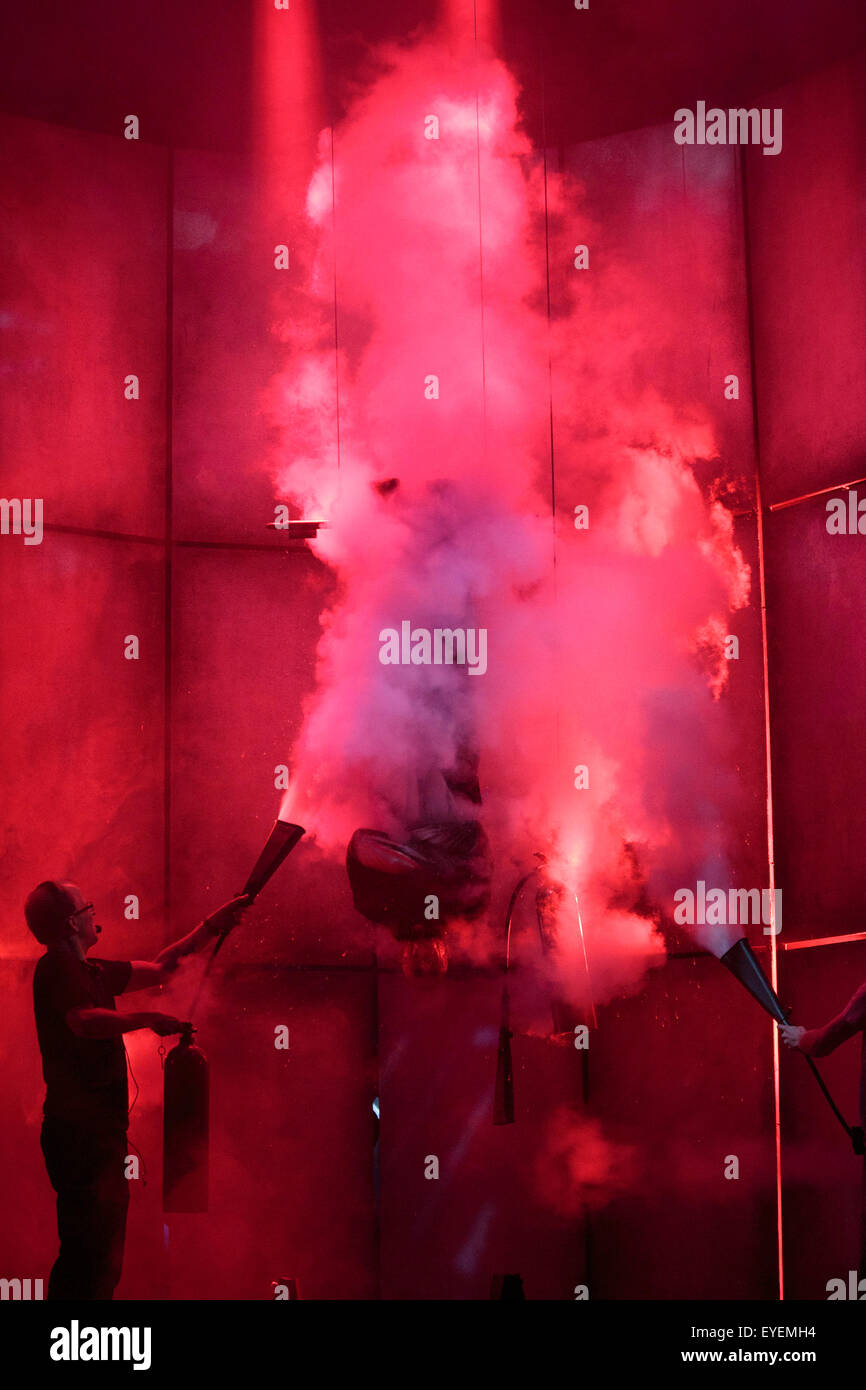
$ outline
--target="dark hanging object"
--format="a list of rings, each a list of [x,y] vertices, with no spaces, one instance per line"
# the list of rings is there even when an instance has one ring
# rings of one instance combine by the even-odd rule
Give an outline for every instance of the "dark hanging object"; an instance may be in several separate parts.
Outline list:
[[[491,1290],[491,1300],[526,1300],[526,1296],[523,1288],[522,1277],[518,1274],[493,1275]]]
[[[494,1126],[515,1123],[513,1065],[511,1044],[510,1007],[507,979],[503,987],[494,1100]]]

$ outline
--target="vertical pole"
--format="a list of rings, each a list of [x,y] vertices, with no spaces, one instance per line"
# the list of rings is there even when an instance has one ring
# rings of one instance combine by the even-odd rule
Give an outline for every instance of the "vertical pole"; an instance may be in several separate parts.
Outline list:
[[[174,302],[173,289],[174,154],[170,145],[166,152],[166,254],[165,357],[165,447],[164,576],[163,618],[164,632],[164,656],[163,712],[164,724],[163,757],[163,902],[165,941],[171,941],[172,911],[171,857],[172,691],[172,596],[173,532],[173,324]],[[164,1249],[165,1297],[172,1297],[170,1228],[168,1223],[164,1223]]]
[[[374,924],[371,929],[373,941],[373,1043],[374,1047],[376,1080],[375,1087],[379,1113],[376,1130],[377,1138],[374,1154],[374,1226],[376,1298],[382,1300],[381,1253],[381,1207],[382,1199],[381,1176],[381,1110],[382,1106],[380,1057],[379,1006],[379,965],[376,947],[376,928]]]
[[[163,892],[166,940],[171,940],[171,796],[172,630],[173,504],[173,236],[174,168],[173,151],[171,147],[167,148],[166,280],[165,395],[165,423],[164,602],[164,677],[163,700],[164,731],[163,760]]]

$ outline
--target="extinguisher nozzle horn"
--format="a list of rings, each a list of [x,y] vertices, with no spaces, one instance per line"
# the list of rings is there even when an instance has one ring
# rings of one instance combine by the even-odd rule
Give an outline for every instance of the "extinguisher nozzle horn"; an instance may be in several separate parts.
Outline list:
[[[304,828],[296,824],[277,820],[272,828],[267,841],[243,889],[241,896],[245,896],[252,902],[260,892],[306,832]]]
[[[741,937],[721,958],[721,962],[728,969],[776,1022],[782,1024],[786,1023],[788,1017],[779,1000],[746,939]]]

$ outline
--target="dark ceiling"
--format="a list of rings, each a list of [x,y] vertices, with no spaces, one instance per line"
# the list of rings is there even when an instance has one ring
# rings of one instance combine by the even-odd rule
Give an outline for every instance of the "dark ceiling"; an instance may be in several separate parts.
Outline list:
[[[503,55],[519,76],[525,92],[525,119],[536,142],[541,140],[543,118],[549,144],[563,144],[670,118],[675,108],[703,98],[720,105],[750,100],[778,85],[866,45],[865,0],[590,0],[590,9],[576,12],[572,0],[502,0]],[[2,0],[0,7],[0,110],[92,130],[117,132],[123,116],[133,110],[142,118],[144,138],[178,146],[244,150],[250,125],[252,21],[256,7],[271,0],[159,0],[141,5],[109,0]],[[292,0],[292,4],[315,3],[325,59],[331,112],[338,114],[372,44],[433,25],[437,6],[417,0]]]

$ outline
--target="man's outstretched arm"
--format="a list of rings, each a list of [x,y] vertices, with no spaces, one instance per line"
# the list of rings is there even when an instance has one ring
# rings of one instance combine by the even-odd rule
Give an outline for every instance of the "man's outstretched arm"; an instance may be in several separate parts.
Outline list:
[[[842,1043],[866,1027],[866,983],[858,990],[841,1013],[822,1028],[810,1030],[792,1025],[780,1025],[780,1032],[787,1046],[801,1050],[808,1055],[819,1057],[827,1055]]]
[[[157,1012],[148,1012],[124,1014],[106,1008],[79,1008],[68,1011],[66,1021],[72,1032],[79,1037],[93,1039],[104,1039],[117,1038],[128,1032],[149,1028],[160,1036],[169,1036],[182,1031],[184,1024],[172,1016]]]
[[[151,987],[165,983],[178,967],[182,959],[199,951],[222,934],[235,926],[250,905],[250,899],[244,895],[229,901],[208,917],[186,936],[170,946],[163,949],[152,962],[133,961],[130,979],[124,992]]]

